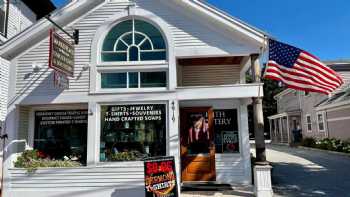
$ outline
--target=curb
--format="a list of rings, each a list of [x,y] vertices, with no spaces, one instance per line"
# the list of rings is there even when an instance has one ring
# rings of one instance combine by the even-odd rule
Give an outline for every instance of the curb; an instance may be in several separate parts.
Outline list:
[[[320,152],[329,153],[331,154],[343,156],[350,157],[350,153],[345,153],[333,151],[326,150],[314,148],[306,147],[302,146],[299,146],[295,147],[295,148],[307,150],[319,151]]]

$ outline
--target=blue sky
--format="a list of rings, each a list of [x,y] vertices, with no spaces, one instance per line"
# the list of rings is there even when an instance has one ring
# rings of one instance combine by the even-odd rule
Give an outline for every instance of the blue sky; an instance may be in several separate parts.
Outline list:
[[[350,59],[350,0],[206,0],[210,3],[232,15],[268,33],[277,39],[308,51],[319,57],[323,60],[327,60]],[[68,0],[53,0],[59,8]]]

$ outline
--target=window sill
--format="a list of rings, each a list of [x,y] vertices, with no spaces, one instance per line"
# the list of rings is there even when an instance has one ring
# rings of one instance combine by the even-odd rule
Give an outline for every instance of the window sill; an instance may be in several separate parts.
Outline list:
[[[101,89],[95,92],[90,92],[91,95],[111,94],[133,94],[138,93],[136,94],[151,93],[161,93],[172,92],[167,88],[136,88],[134,89]]]
[[[133,167],[144,167],[144,162],[142,161],[116,161],[114,162],[101,162],[97,163],[96,167],[99,168],[118,167],[122,168]]]
[[[98,62],[97,66],[95,67],[99,68],[104,67],[109,67],[114,66],[112,67],[124,66],[122,67],[129,66],[144,66],[161,65],[167,65],[168,63],[168,61],[161,60],[159,61],[142,61],[124,62]]]

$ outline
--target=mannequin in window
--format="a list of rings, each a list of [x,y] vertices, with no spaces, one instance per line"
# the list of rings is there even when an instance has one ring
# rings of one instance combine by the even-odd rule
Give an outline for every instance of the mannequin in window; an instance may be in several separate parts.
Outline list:
[[[203,115],[195,115],[191,117],[191,125],[189,129],[188,130],[189,142],[189,146],[190,154],[207,153],[208,153],[209,149],[209,144],[210,140],[208,123],[206,119]]]

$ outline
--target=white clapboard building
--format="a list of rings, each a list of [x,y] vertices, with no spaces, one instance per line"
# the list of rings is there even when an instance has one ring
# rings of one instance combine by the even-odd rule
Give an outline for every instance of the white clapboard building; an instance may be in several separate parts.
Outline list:
[[[251,185],[252,181],[247,108],[253,97],[263,97],[262,83],[245,83],[246,72],[254,65],[259,64],[259,56],[265,45],[265,33],[199,0],[92,0],[72,1],[64,7],[51,14],[51,19],[72,35],[74,29],[79,29],[79,44],[75,45],[74,72],[65,88],[54,80],[54,71],[48,67],[49,53],[49,30],[55,27],[47,19],[39,21],[0,47],[0,55],[10,63],[9,101],[6,126],[10,144],[7,151],[3,192],[3,197],[105,196],[144,196],[144,157],[175,156],[178,179],[180,184],[204,182]],[[78,167],[62,168],[40,168],[29,175],[26,169],[17,168],[13,165],[17,155],[24,150],[23,142],[50,158],[58,159],[74,158],[82,164]],[[55,30],[62,36],[72,41],[65,33]]]
[[[50,0],[31,1],[29,0],[17,0],[13,1],[7,0],[0,0],[0,44],[4,43],[15,36],[20,33],[33,24],[39,19],[45,15],[49,13],[55,9],[55,7]],[[6,116],[7,104],[8,81],[9,75],[9,61],[0,57],[0,126],[4,121]]]

